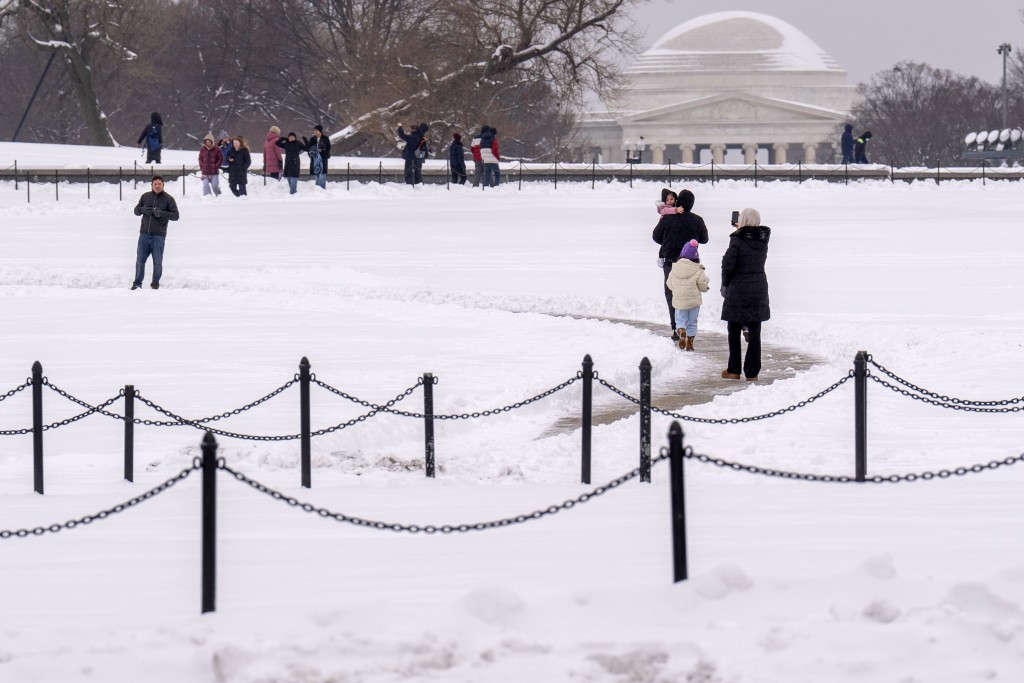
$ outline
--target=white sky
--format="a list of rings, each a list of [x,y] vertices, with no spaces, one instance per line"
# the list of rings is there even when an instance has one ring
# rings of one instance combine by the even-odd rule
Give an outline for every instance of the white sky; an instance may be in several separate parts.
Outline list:
[[[848,71],[850,84],[868,80],[873,74],[903,60],[923,61],[937,67],[979,77],[994,83],[1001,81],[1002,60],[995,50],[1000,43],[1009,42],[1016,49],[1024,46],[1024,27],[1018,11],[1024,6],[1022,0],[983,0],[973,3],[957,3],[958,11],[952,10],[952,4],[909,0],[864,0],[854,3],[809,2],[805,0],[739,0],[715,6],[689,0],[654,0],[633,11],[639,27],[647,32],[640,46],[645,50],[662,35],[684,21],[712,12],[737,10],[761,12],[783,19],[804,32]]]

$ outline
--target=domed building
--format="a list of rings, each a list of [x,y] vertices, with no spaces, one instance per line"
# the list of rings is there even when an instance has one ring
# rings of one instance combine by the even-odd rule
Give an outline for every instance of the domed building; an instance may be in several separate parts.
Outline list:
[[[848,73],[807,36],[785,21],[760,13],[732,11],[709,14],[687,21],[668,32],[624,71],[626,85],[618,101],[606,104],[608,111],[584,115],[580,127],[604,162],[625,162],[627,151],[643,138],[645,163],[702,163],[710,159],[724,164],[727,149],[742,150],[744,162],[753,164],[759,150],[767,149],[769,163],[832,162],[837,126],[845,122],[856,96],[855,87],[846,83]]]

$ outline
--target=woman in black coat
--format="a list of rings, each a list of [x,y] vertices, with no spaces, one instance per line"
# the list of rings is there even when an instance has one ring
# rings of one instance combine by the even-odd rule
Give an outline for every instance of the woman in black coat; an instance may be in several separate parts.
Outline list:
[[[751,208],[746,208],[741,213],[737,228],[730,236],[730,244],[723,257],[722,264],[722,292],[724,299],[721,317],[727,323],[729,351],[728,366],[721,376],[727,379],[741,379],[741,371],[748,381],[756,381],[761,367],[761,323],[770,319],[768,285],[765,268],[771,231],[769,227],[761,225],[759,212]],[[748,347],[741,367],[741,331],[745,326],[748,331]]]
[[[247,173],[251,163],[251,156],[242,136],[236,136],[232,142],[232,148],[227,152],[229,187],[235,196],[246,196]]]
[[[298,179],[301,173],[301,153],[305,150],[305,146],[297,138],[295,132],[289,132],[287,136],[279,138],[275,144],[283,149],[285,156],[283,170],[283,176],[287,179],[289,187],[289,193],[294,195],[297,191],[297,185]]]

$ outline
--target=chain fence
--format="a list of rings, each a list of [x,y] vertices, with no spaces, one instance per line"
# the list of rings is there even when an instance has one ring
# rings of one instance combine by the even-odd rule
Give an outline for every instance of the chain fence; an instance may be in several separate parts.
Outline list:
[[[70,530],[100,520],[104,520],[111,516],[125,511],[160,494],[187,478],[195,471],[202,468],[200,458],[194,458],[191,467],[187,468],[155,487],[139,495],[105,510],[61,523],[56,523],[46,526],[39,526],[28,529],[24,528],[13,530],[4,529],[0,530],[0,540],[12,538],[23,538],[29,536],[39,536],[49,533],[56,533],[63,530]]]
[[[237,480],[274,499],[320,517],[358,526],[397,532],[436,534],[465,533],[509,526],[528,522],[565,511],[586,503],[606,493],[639,476],[640,468],[634,469],[610,481],[576,497],[555,505],[529,513],[490,521],[452,525],[424,525],[406,524],[371,520],[343,514],[302,501],[265,485],[227,466],[225,460],[222,458],[217,460],[217,467],[231,475]],[[650,461],[652,465],[668,458],[668,454],[664,452]]]
[[[656,407],[652,405],[651,410],[664,416],[686,421],[707,424],[738,424],[758,421],[778,416],[807,406],[837,389],[855,376],[852,370],[848,374],[827,388],[808,398],[790,406],[767,413],[750,417],[732,418],[706,418],[684,415]],[[637,405],[641,404],[640,400],[632,396],[598,376],[598,372],[594,372],[594,378],[603,386],[619,396]]]
[[[855,477],[844,475],[824,475],[786,471],[729,461],[694,452],[691,446],[684,448],[684,457],[728,469],[759,475],[786,479],[827,483],[872,483],[876,484],[914,482],[920,480],[944,479],[954,476],[963,476],[997,469],[1004,466],[1011,466],[1024,461],[1024,453],[1000,460],[993,460],[986,464],[976,464],[971,466],[914,473],[870,476],[859,482]]]
[[[958,410],[966,410],[988,408],[988,410],[973,410],[973,412],[1018,412],[1024,409],[1024,397],[1000,400],[982,401],[963,399],[939,394],[920,387],[897,375],[875,361],[869,353],[867,361],[885,375],[915,394],[896,387],[876,377],[869,375],[877,382],[896,392],[901,393],[915,399]],[[1019,406],[1015,408],[1006,408],[1006,406]],[[1000,406],[1004,408],[996,408]]]
[[[8,391],[0,396],[0,402],[12,397],[13,396],[31,386],[32,386],[32,378],[28,378],[25,383]]]

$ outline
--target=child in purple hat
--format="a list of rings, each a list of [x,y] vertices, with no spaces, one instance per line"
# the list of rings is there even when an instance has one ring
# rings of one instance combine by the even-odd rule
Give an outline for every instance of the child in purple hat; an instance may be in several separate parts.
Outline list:
[[[706,276],[704,266],[700,264],[697,240],[692,239],[683,246],[678,260],[674,263],[665,285],[672,291],[672,304],[675,310],[675,320],[679,338],[678,347],[693,352],[699,313],[702,302],[701,292],[708,292],[710,282]]]

